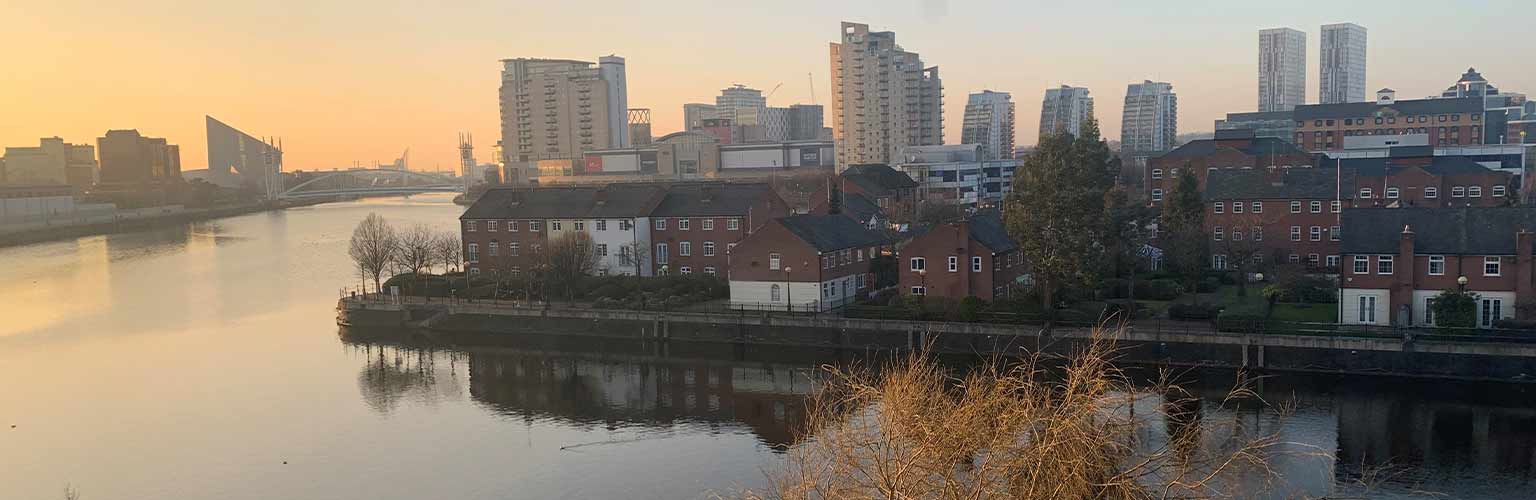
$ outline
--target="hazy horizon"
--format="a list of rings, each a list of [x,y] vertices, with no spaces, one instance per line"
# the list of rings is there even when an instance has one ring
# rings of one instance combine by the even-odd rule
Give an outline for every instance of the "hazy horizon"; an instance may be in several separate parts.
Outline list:
[[[767,91],[782,83],[769,105],[809,104],[814,81],[817,104],[830,104],[828,44],[837,41],[839,21],[852,21],[897,33],[898,43],[939,68],[945,85],[945,140],[956,144],[967,94],[985,89],[1013,93],[1019,145],[1035,143],[1041,95],[1046,88],[1067,84],[1091,88],[1106,139],[1117,139],[1125,85],[1147,79],[1171,82],[1180,98],[1179,133],[1208,131],[1223,114],[1256,109],[1257,30],[1288,26],[1307,32],[1307,102],[1316,102],[1319,26],[1351,21],[1369,28],[1368,90],[1392,86],[1403,99],[1438,94],[1471,65],[1506,92],[1536,92],[1536,66],[1520,59],[1519,46],[1502,42],[1509,26],[1519,26],[1522,2],[1496,1],[1459,3],[1456,12],[1428,14],[1439,3],[1402,2],[1385,11],[1372,4],[1303,1],[1280,12],[1252,5],[1194,1],[1118,5],[1114,2],[1042,3],[911,1],[891,6],[883,2],[722,4],[693,0],[639,4],[603,0],[578,10],[555,4],[512,5],[480,2],[438,6],[344,2],[307,3],[285,0],[239,4],[182,4],[161,0],[119,5],[63,0],[54,2],[0,5],[0,15],[13,21],[0,35],[13,69],[0,76],[0,146],[29,146],[44,136],[91,144],[108,129],[132,128],[180,145],[184,170],[205,168],[204,114],[254,135],[283,137],[287,170],[326,169],[391,161],[409,146],[413,169],[455,168],[457,132],[474,133],[477,159],[488,162],[499,131],[497,93],[500,58],[535,57],[592,60],[611,53],[627,58],[629,106],[652,109],[654,136],[680,130],[682,104],[708,101],[733,82]]]

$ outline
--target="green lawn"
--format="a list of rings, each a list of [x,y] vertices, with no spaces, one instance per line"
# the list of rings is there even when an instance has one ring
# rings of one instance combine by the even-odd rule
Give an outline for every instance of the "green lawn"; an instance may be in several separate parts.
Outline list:
[[[1272,321],[1334,323],[1337,319],[1337,305],[1332,303],[1322,304],[1280,303],[1275,305],[1271,315]],[[1229,309],[1250,308],[1261,312],[1266,305],[1261,293],[1262,287],[1250,284],[1244,297],[1237,296],[1238,286],[1223,286],[1213,293],[1202,294],[1201,300],[1224,306]]]

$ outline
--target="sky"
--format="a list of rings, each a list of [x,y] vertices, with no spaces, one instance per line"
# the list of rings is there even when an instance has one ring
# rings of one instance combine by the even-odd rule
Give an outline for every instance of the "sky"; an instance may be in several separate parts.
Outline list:
[[[629,106],[651,108],[655,136],[680,130],[684,102],[711,102],[721,89],[737,82],[767,91],[782,84],[768,101],[774,107],[808,102],[830,104],[829,43],[837,41],[840,21],[863,22],[875,30],[896,32],[898,43],[939,68],[945,89],[945,142],[957,143],[966,94],[984,89],[1011,92],[1016,102],[1018,145],[1034,144],[1043,89],[1063,84],[1090,87],[1106,138],[1117,138],[1125,85],[1147,79],[1171,82],[1179,96],[1179,132],[1210,131],[1217,117],[1256,109],[1257,30],[1290,26],[1308,33],[1307,100],[1317,100],[1319,25],[1350,21],[1369,28],[1367,89],[1393,87],[1401,99],[1437,94],[1473,65],[1495,85],[1507,91],[1536,92],[1536,67],[1514,38],[1531,6],[1520,0],[1463,1],[1447,12],[1442,1],[1399,0],[1384,10],[1379,3],[1299,0],[1281,3],[1167,0],[1157,2],[896,0],[721,2],[717,0],[420,2],[337,0],[188,1],[144,0],[133,2],[0,0],[0,63],[0,146],[27,146],[48,135],[90,145],[108,129],[131,128],[181,145],[183,170],[206,167],[205,113],[255,136],[282,136],[287,170],[317,170],[393,161],[408,147],[413,170],[451,169],[457,165],[457,133],[473,133],[479,160],[488,161],[498,135],[499,59],[529,57],[591,60],[611,53],[627,58]]]

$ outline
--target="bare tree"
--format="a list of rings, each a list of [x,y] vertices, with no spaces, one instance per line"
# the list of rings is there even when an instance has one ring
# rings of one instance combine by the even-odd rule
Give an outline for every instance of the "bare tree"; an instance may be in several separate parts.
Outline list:
[[[411,274],[414,282],[419,282],[421,273],[429,271],[434,259],[435,236],[432,229],[425,224],[418,223],[398,233],[396,240],[396,260],[402,271]]]
[[[383,217],[371,212],[355,228],[349,244],[349,254],[363,276],[373,280],[376,292],[382,292],[381,286],[382,274],[394,263],[397,249],[397,237],[394,230]]]
[[[547,263],[549,279],[557,281],[564,285],[566,300],[572,299],[572,285],[583,277],[593,274],[599,261],[596,245],[588,233],[565,233],[551,241],[541,258]]]
[[[1227,216],[1220,221],[1231,225],[1223,231],[1227,233],[1222,240],[1214,245],[1213,251],[1225,256],[1226,269],[1233,272],[1238,286],[1237,295],[1241,297],[1246,296],[1247,275],[1251,271],[1257,270],[1258,264],[1255,260],[1255,256],[1262,255],[1263,248],[1261,228],[1262,218],[1257,215],[1246,214]]]
[[[463,245],[459,233],[452,231],[442,231],[435,235],[433,242],[433,256],[436,263],[442,265],[445,273],[450,273],[457,270],[462,262]]]
[[[628,266],[633,266],[634,274],[638,279],[642,274],[642,268],[648,264],[650,259],[650,248],[638,241],[633,241],[623,245],[619,248],[621,264]]]

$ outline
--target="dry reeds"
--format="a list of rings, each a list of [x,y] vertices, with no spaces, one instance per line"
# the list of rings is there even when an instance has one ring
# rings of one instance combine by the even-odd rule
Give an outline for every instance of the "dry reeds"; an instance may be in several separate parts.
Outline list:
[[[1060,364],[1046,365],[1038,355],[1007,366],[998,360],[959,376],[941,367],[924,353],[914,354],[880,372],[828,368],[831,380],[811,401],[807,439],[788,451],[784,468],[771,474],[774,491],[768,497],[791,499],[973,499],[994,498],[1049,499],[1245,498],[1269,485],[1273,475],[1265,458],[1281,452],[1273,435],[1249,436],[1239,422],[1213,422],[1198,399],[1167,382],[1139,388],[1111,364],[1113,348],[1109,329],[1098,330],[1095,340]],[[1239,386],[1220,405],[1258,398],[1254,393]]]

